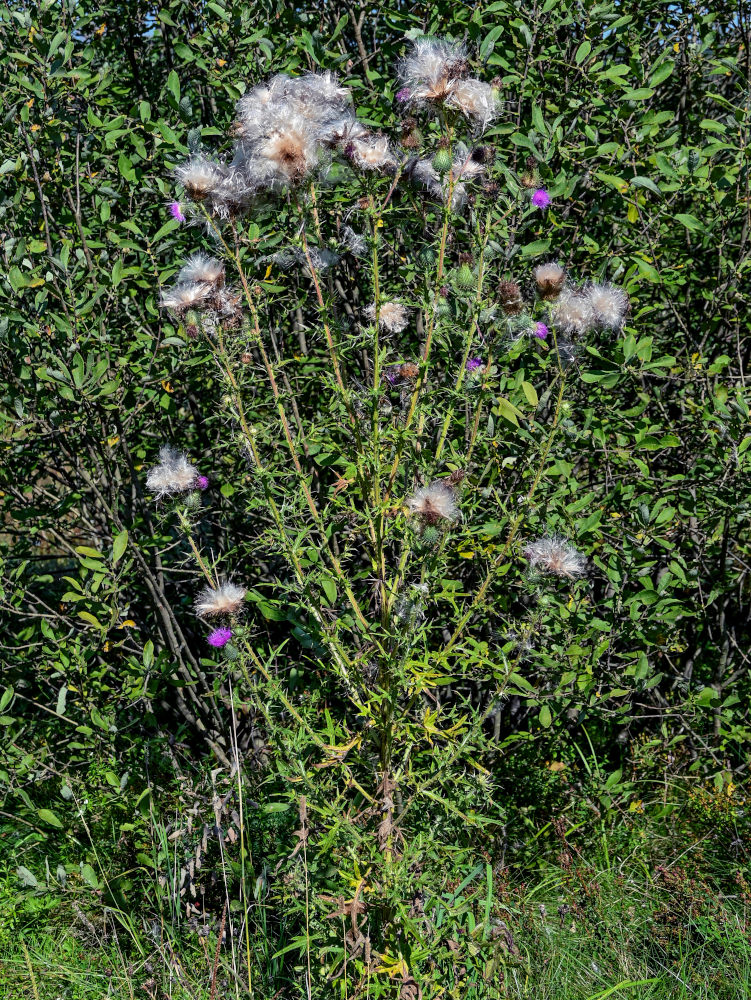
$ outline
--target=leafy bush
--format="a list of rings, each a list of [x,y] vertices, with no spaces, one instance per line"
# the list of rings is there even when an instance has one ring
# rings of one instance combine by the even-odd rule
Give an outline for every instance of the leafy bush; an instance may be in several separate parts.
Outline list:
[[[664,820],[671,808],[640,786],[649,756],[728,803],[748,758],[747,397],[743,387],[748,325],[740,293],[748,268],[744,23],[720,11],[581,5],[389,8],[378,12],[275,5],[270,18],[247,5],[170,3],[155,13],[147,4],[75,4],[3,11],[3,255],[3,604],[8,665],[0,719],[7,731],[1,780],[25,833],[27,888],[87,886],[125,923],[154,908],[175,933],[198,926],[273,943],[247,959],[247,973],[376,984],[381,995],[417,996],[431,974],[497,978],[498,875],[531,833],[565,809],[610,827],[645,807]],[[258,84],[273,77],[282,92],[270,124]],[[426,49],[425,35],[464,42],[466,56]],[[562,292],[534,269],[554,261],[568,273]],[[461,892],[487,876],[484,909],[471,907]],[[416,50],[424,62],[397,77],[397,63]],[[212,617],[222,580],[239,588]],[[46,854],[61,866],[56,880],[40,876]],[[201,585],[210,587],[205,615],[192,609]]]

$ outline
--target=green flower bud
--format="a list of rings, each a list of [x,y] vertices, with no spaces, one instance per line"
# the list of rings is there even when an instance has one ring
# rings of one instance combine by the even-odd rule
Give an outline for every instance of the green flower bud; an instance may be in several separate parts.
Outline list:
[[[452,163],[452,157],[450,151],[444,148],[440,148],[435,154],[432,163],[435,170],[440,174],[446,173],[451,169]]]
[[[476,277],[471,267],[467,264],[462,264],[456,273],[456,284],[460,289],[469,290],[476,288]]]

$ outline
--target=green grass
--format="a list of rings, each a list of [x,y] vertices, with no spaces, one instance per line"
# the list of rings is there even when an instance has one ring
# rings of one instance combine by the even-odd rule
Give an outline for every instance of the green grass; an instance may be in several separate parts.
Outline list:
[[[425,998],[533,998],[537,1000],[605,1000],[609,997],[645,1000],[745,1000],[751,993],[751,946],[748,933],[749,901],[742,878],[736,887],[731,869],[716,871],[711,878],[701,871],[702,860],[684,852],[660,865],[644,863],[633,854],[618,858],[615,844],[592,848],[592,855],[563,841],[557,857],[494,880],[493,900],[483,899],[478,912],[493,912],[486,933],[468,933],[460,943],[454,968],[431,969],[429,956],[416,973]],[[174,938],[162,922],[143,918],[140,924],[122,922],[93,902],[86,911],[62,900],[58,911],[43,914],[54,922],[54,930],[32,925],[24,934],[25,956],[20,936],[5,935],[0,977],[3,995],[36,1000],[79,1000],[171,997],[175,1000],[210,1000],[216,938],[184,932]],[[263,929],[257,922],[250,946],[254,957],[253,997],[305,997],[303,964],[289,954],[285,965],[273,957],[278,944],[263,938]],[[312,997],[398,997],[400,984],[382,974],[361,980],[359,993],[350,974],[347,990],[316,975],[317,955],[312,955]],[[220,949],[214,998],[248,997],[244,942]],[[259,956],[268,960],[265,970]]]

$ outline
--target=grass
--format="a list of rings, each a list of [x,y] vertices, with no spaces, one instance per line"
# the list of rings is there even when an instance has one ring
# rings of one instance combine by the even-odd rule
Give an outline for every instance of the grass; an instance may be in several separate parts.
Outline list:
[[[490,915],[481,936],[471,932],[459,946],[453,968],[430,968],[430,958],[422,962],[418,977],[424,998],[533,998],[537,1000],[605,1000],[609,997],[651,1000],[744,1000],[751,995],[751,947],[748,922],[750,901],[743,878],[727,868],[710,876],[702,872],[702,859],[684,851],[661,864],[648,864],[633,852],[619,858],[617,845],[601,842],[589,853],[562,840],[555,859],[543,858],[513,873],[503,872],[493,880],[493,901],[482,891],[478,913]],[[87,912],[62,900],[48,927],[31,925],[21,937],[5,934],[0,977],[2,995],[27,1000],[92,1000],[106,996],[118,1000],[170,997],[174,1000],[213,1000],[248,996],[244,940],[221,947],[214,977],[217,937],[182,932],[174,938],[161,920],[142,918],[140,925],[125,923],[92,902]],[[250,943],[254,961],[253,997],[306,997],[304,962],[288,954],[286,966],[274,956],[279,944],[266,939],[263,924],[255,923]],[[314,952],[311,997],[400,997],[400,984],[381,974],[362,980],[359,991],[351,973],[347,990],[317,974]]]

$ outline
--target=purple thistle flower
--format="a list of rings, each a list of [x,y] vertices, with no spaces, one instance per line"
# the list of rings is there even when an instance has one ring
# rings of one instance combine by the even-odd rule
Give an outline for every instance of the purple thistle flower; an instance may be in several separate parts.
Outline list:
[[[396,100],[401,103],[404,103],[409,100],[410,96],[410,92],[409,88],[405,87],[399,90],[396,94]]]
[[[531,201],[534,206],[543,209],[548,208],[551,203],[551,199],[547,191],[543,188],[539,188],[533,192]]]
[[[174,201],[170,204],[169,209],[171,216],[179,222],[185,222],[186,218],[181,209],[180,202]]]
[[[469,373],[475,371],[483,366],[483,362],[481,358],[469,358],[466,364],[466,368]]]
[[[544,341],[548,336],[549,330],[545,323],[540,321],[535,323],[532,334],[535,337]]]
[[[233,633],[231,629],[227,627],[220,627],[211,632],[208,637],[208,643],[215,648],[222,648],[229,642],[232,637]]]
[[[384,372],[383,376],[389,383],[392,386],[396,385],[401,379],[401,366],[394,366]]]
[[[208,488],[209,482],[208,477],[203,475],[199,475],[196,480],[196,487],[199,489],[204,490]]]

